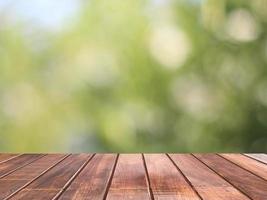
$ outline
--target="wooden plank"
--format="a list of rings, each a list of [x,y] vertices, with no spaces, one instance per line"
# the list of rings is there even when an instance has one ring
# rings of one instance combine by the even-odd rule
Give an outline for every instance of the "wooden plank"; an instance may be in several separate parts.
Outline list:
[[[267,155],[265,154],[244,154],[247,156],[259,161],[263,163],[267,164]]]
[[[75,155],[71,155],[52,169],[46,173],[26,188],[31,189],[61,189],[64,185],[87,160],[91,155],[85,154],[73,154]]]
[[[8,175],[2,179],[0,179],[0,199],[3,199],[24,187],[27,183],[31,183],[29,182],[36,177],[37,177],[43,172],[55,164],[59,161],[65,156],[61,154],[55,154],[53,155],[48,155],[41,158],[22,168]]]
[[[52,200],[60,190],[59,189],[49,190],[29,190],[25,189],[18,193],[18,195],[16,195],[10,198],[10,199],[15,200],[13,199],[20,200]]]
[[[266,165],[262,163],[252,159],[240,154],[219,154],[223,157],[227,159],[236,164],[260,177],[261,177],[266,180],[267,180],[267,165]]]
[[[251,198],[255,200],[261,200],[266,199],[267,195],[267,182],[242,168],[236,165],[217,155],[211,154],[195,154],[196,157],[215,171],[223,177],[233,185]]]
[[[73,154],[75,155],[71,155],[65,159],[46,173],[41,176],[36,180],[29,185],[24,189],[19,192],[10,198],[11,199],[17,199],[21,200],[36,199],[36,198],[38,194],[38,199],[52,199],[52,197],[56,196],[58,192],[62,191],[61,190],[75,174],[89,159],[91,155],[85,154]]]
[[[48,168],[57,162],[66,155],[62,154],[54,154],[52,155],[46,155],[43,157],[20,169],[14,172],[3,178],[3,179],[14,180],[30,180],[39,175],[40,173]]]
[[[266,177],[267,171],[267,165],[263,162],[266,158],[266,154],[220,154],[216,155],[212,154],[170,154],[169,156],[164,154],[147,154],[142,157],[142,154],[128,154],[120,155],[118,160],[116,154],[98,154],[93,157],[88,154],[71,155],[65,159],[64,154],[43,155],[29,154],[13,156],[9,154],[0,154],[0,159],[2,158],[4,162],[0,163],[0,199],[35,199],[54,200],[58,199],[63,200],[73,199],[77,200],[86,199],[151,199],[221,200],[223,199],[240,200],[246,200],[250,199],[257,200],[267,200],[267,182]]]
[[[191,183],[201,197],[206,200],[223,200],[227,199],[236,200],[248,200],[249,198],[236,189],[230,184],[215,173],[211,170],[205,165],[191,155],[187,154],[170,154],[170,156],[175,163]]]
[[[139,199],[146,200],[150,199],[148,183],[147,182],[145,170],[141,154],[125,154],[121,155],[120,154],[117,164],[111,185],[108,192],[107,197],[108,200],[132,199],[141,200]]]
[[[0,163],[0,178],[2,178],[7,175],[18,169],[19,169],[36,160],[44,156],[45,155],[39,154],[24,154],[19,156],[7,161],[7,162]]]
[[[0,163],[2,163],[7,161],[18,156],[20,154],[0,154]]]
[[[114,167],[117,155],[115,154],[98,154],[93,158],[72,183],[63,194],[58,198],[61,200],[68,200],[72,199],[79,200],[92,200],[103,199],[104,197],[107,186]]]
[[[198,200],[200,199],[183,176],[178,170],[167,156],[163,154],[145,154],[145,160],[148,172],[150,182],[152,191],[155,199],[165,199],[194,200]]]

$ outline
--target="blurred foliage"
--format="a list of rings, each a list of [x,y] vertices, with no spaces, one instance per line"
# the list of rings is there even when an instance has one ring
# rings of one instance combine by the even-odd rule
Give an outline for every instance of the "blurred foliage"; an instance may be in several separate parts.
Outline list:
[[[54,32],[34,24],[22,22],[13,23],[8,18],[12,13],[0,12],[0,89],[0,151],[68,151],[77,152],[84,151],[157,152],[164,151],[179,152],[232,151],[267,152],[267,0],[181,0],[177,1],[147,0],[91,0],[81,2],[81,6],[74,18],[66,22],[66,26]]]

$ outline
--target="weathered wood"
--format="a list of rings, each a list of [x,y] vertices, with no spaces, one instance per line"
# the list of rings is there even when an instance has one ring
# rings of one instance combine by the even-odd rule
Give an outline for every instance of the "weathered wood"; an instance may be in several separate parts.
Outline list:
[[[267,180],[267,165],[252,159],[247,157],[243,155],[237,154],[219,154],[223,157],[236,164],[245,169],[266,180]]]
[[[3,199],[24,187],[27,183],[29,183],[41,174],[50,167],[54,165],[64,157],[64,155],[60,155],[54,154],[56,155],[48,155],[41,158],[18,170],[8,175],[1,179],[0,180],[0,199]]]
[[[112,170],[115,164],[116,158],[116,154],[100,154],[96,155],[77,177],[63,194],[59,199],[64,200],[68,200],[72,199],[79,200],[92,200],[103,199],[107,188],[109,179],[111,178]]]
[[[45,155],[37,154],[24,154],[7,161],[7,162],[0,163],[0,178],[2,178],[7,175],[20,168],[27,165],[28,164],[44,156]]]
[[[255,200],[261,200],[266,199],[267,195],[267,182],[258,177],[251,173],[219,156],[218,155],[210,154],[196,154],[195,156],[223,177],[233,185],[241,191],[246,194],[251,198]]]
[[[9,160],[18,156],[20,154],[0,154],[0,163],[5,162]]]
[[[114,175],[112,180],[111,185],[108,191],[107,199],[110,200],[130,199],[143,200],[150,199],[149,191],[146,176],[145,169],[143,163],[142,156],[139,154],[127,154],[129,155],[123,154],[125,155],[120,155],[117,164]]]
[[[247,156],[259,161],[263,163],[267,164],[267,155],[265,154],[244,154]]]
[[[60,191],[69,180],[80,168],[89,158],[92,155],[82,154],[74,154],[76,155],[71,155],[57,165],[46,173],[40,177],[21,191],[14,195],[11,199],[19,199],[23,200],[34,199],[35,195],[39,195],[41,199],[51,199],[50,197],[48,198],[49,195],[54,196]],[[38,190],[38,194],[36,193]]]
[[[227,199],[236,200],[246,200],[250,199],[240,192],[230,184],[226,181],[220,177],[197,159],[191,155],[187,154],[170,154],[170,156],[175,163],[180,169],[188,179],[199,194],[203,199],[208,200],[223,200]]]
[[[189,200],[187,199],[194,200],[198,200],[200,199],[182,175],[173,164],[169,158],[164,154],[145,154],[145,160],[147,168],[152,191],[155,199],[170,199]]]
[[[49,190],[30,190],[26,189],[24,190],[23,190],[16,195],[10,198],[10,199],[15,200],[52,200],[60,190],[59,189]]]
[[[62,154],[54,154],[52,155],[46,155],[43,157],[18,170],[14,172],[3,178],[3,179],[14,180],[30,180],[39,175],[45,170],[54,164],[58,162],[62,158],[66,156]]]
[[[19,154],[0,154],[0,199],[31,200],[84,200],[89,199],[96,200],[100,199],[123,200],[133,199],[144,200],[164,199],[193,200],[267,200],[267,186],[266,173],[267,161],[266,154],[149,154],[93,154]]]

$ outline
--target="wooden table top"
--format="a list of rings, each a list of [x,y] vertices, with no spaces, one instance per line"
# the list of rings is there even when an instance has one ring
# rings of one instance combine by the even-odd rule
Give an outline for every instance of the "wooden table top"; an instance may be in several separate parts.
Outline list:
[[[111,199],[115,200],[128,199],[144,200],[149,199],[210,200],[267,200],[267,154],[119,154],[121,155],[113,154],[0,154],[0,199],[39,200],[54,199],[74,199],[78,200],[87,199]]]

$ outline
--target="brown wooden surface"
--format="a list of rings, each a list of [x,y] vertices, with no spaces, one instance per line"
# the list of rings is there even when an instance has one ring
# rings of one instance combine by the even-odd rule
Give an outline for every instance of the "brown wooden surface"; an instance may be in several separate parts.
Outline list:
[[[265,154],[244,154],[247,156],[251,158],[255,158],[254,159],[262,162],[266,164],[267,164],[267,155]]]
[[[148,174],[151,185],[152,192],[156,200],[157,199],[165,198],[170,199],[177,199],[188,200],[186,199],[198,200],[200,199],[196,193],[177,168],[173,164],[169,158],[164,154],[145,154],[145,162],[147,166]]]
[[[94,156],[92,160],[87,165],[84,169],[71,184],[59,199],[65,200],[70,199],[103,199],[108,185],[109,180],[110,180],[117,156],[114,154],[99,154]]]
[[[8,160],[13,158],[19,155],[17,154],[0,154],[0,163],[8,161]]]
[[[267,154],[143,154],[42,154],[0,154],[0,199],[9,199],[24,200],[33,199],[49,200],[55,199],[66,200],[73,199],[77,200],[90,199],[109,199],[113,200],[128,199],[144,200],[149,199],[208,200],[267,200]]]
[[[188,179],[199,194],[203,199],[212,200],[223,200],[227,199],[238,200],[248,200],[248,198],[238,190],[210,169],[194,157],[195,156],[190,155],[174,154],[169,155],[174,161],[175,163],[180,169]]]
[[[124,154],[119,156],[116,167],[107,196],[107,199],[111,200],[128,199],[126,198],[133,199],[141,199],[145,200],[150,199],[149,195],[148,182],[147,183],[145,168],[143,164],[142,156],[139,154],[134,154],[128,155]]]
[[[258,200],[267,199],[267,182],[261,178],[246,170],[218,155],[211,154],[201,155],[199,154],[195,156],[211,168],[222,177],[249,197],[253,199]]]

